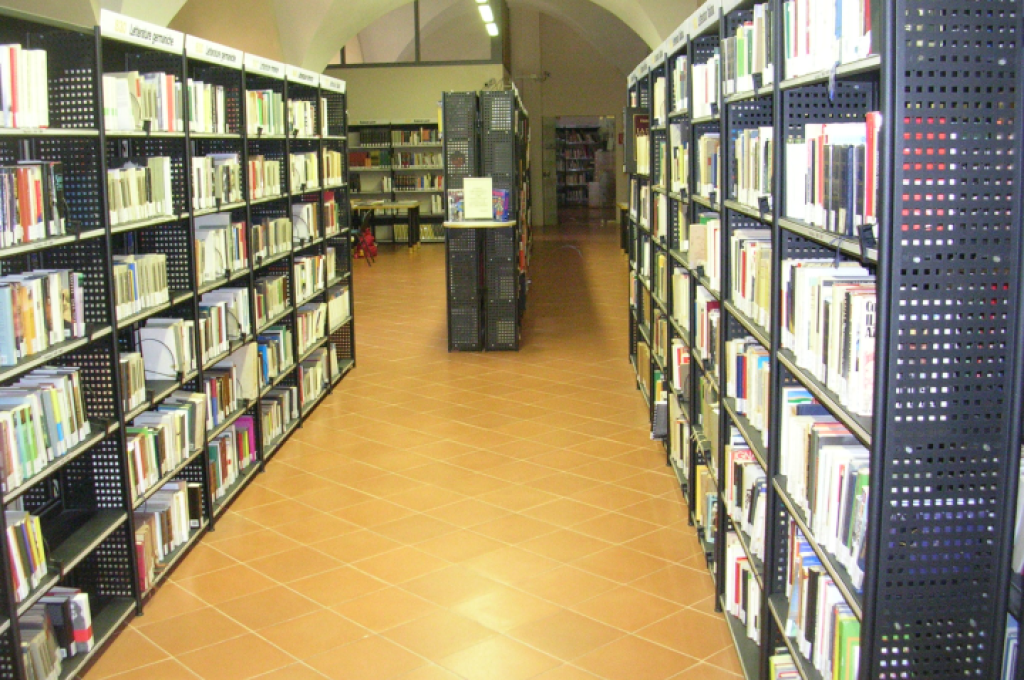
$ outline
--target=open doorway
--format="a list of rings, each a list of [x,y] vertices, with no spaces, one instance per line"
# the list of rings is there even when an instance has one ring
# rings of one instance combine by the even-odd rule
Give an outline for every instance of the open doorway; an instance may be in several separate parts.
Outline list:
[[[612,117],[592,116],[565,116],[554,118],[554,144],[544,146],[554,152],[546,155],[546,159],[553,167],[545,168],[546,195],[555,197],[553,204],[557,206],[557,223],[563,223],[567,217],[590,211],[606,210],[614,204],[615,196],[615,121]]]

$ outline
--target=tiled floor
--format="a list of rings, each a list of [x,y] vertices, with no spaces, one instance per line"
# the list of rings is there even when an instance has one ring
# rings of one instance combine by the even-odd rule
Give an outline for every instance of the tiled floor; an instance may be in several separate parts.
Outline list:
[[[309,680],[528,680],[736,680],[740,670],[725,623],[713,610],[712,585],[662,449],[647,436],[646,417],[626,357],[626,276],[616,231],[584,213],[537,237],[523,349],[519,353],[447,354],[443,247],[424,244],[415,254],[385,246],[374,268],[356,263],[358,367],[289,442],[155,596],[145,612],[113,644],[86,677],[104,679]]]

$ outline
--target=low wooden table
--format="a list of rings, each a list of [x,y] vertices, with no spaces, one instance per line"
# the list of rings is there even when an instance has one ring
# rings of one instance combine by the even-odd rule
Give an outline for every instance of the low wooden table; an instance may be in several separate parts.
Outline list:
[[[420,244],[420,229],[419,218],[420,204],[416,201],[381,201],[379,202],[353,202],[351,207],[354,212],[365,212],[361,227],[370,227],[376,237],[375,230],[373,230],[373,219],[377,209],[394,210],[405,210],[408,215],[408,247],[412,248]]]

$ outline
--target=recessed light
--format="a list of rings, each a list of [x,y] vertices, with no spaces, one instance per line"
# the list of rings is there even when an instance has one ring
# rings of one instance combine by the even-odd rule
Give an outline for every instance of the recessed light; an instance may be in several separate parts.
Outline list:
[[[486,4],[478,5],[478,9],[484,21],[488,23],[494,23],[494,15],[492,10],[490,6]]]
[[[487,23],[485,24],[488,34],[493,37],[498,36],[498,28],[495,23]]]

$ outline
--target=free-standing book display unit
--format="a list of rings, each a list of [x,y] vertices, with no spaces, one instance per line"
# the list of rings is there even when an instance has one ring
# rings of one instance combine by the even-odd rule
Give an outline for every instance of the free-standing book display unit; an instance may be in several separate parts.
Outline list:
[[[630,191],[630,356],[658,438],[678,476],[747,678],[824,678],[1001,677],[1003,650],[1018,460],[1021,363],[1021,204],[1011,188],[1019,185],[1021,84],[1019,4],[922,0],[837,2],[714,0],[705,4],[629,76],[625,123]]]
[[[589,202],[589,183],[595,180],[595,150],[603,147],[600,128],[586,126],[556,127],[556,161],[557,189],[559,206],[586,206]]]
[[[0,550],[0,666],[4,678],[75,677],[130,617],[141,611],[162,581],[287,438],[355,364],[348,219],[345,83],[105,11],[91,31],[9,12],[0,23],[5,66],[0,72],[3,103],[0,124],[0,423],[5,535]]]
[[[529,176],[529,120],[517,91],[498,91],[443,93],[445,180],[447,191],[446,255],[449,351],[518,350],[527,292],[526,276],[531,245],[531,206]],[[466,227],[479,218],[465,214],[465,180],[470,178],[489,178],[492,186],[490,220],[485,220],[477,227]]]

